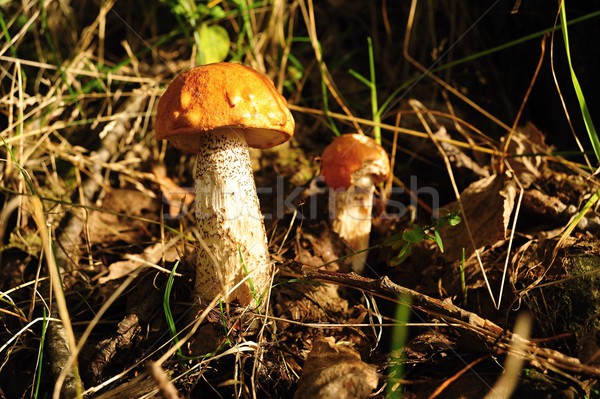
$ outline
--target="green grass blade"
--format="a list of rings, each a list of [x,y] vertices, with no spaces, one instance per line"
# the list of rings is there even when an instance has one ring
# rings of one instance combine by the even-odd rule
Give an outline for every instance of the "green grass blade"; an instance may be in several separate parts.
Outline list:
[[[248,276],[247,282],[251,292],[257,309],[260,308],[260,304],[262,299],[260,293],[257,293],[254,285],[251,278],[250,279],[249,274],[241,249],[242,248],[238,246],[238,253],[243,272],[245,276]]]
[[[43,359],[45,341],[46,337],[47,329],[49,322],[47,318],[46,308],[42,307],[43,311],[42,332],[41,332],[39,353],[38,354],[36,376],[35,381],[35,385],[33,397],[37,399],[39,395],[39,390],[41,383]]]
[[[172,312],[171,313],[170,298],[171,294],[175,276],[176,270],[179,264],[178,260],[173,267],[167,281],[163,298],[163,308],[168,327],[172,337],[175,344],[179,341],[178,336],[177,330]],[[187,359],[179,347],[178,351],[178,356],[182,359]]]
[[[565,49],[568,63],[574,88],[580,107],[585,126],[598,162],[600,159],[600,141],[592,120],[582,89],[572,65],[569,43],[565,2],[567,0],[562,0],[560,8],[560,23],[563,28],[562,31],[565,44]]]
[[[397,324],[393,327],[392,344],[392,351],[399,355],[395,358],[395,363],[391,367],[387,385],[386,398],[402,398],[402,387],[400,383],[394,381],[404,379],[404,369],[405,353],[404,349],[408,338],[408,331],[409,329],[407,325],[410,320],[412,298],[406,294],[400,296],[396,309],[395,319]]]
[[[363,76],[358,72],[353,69],[351,69],[348,71],[350,75],[362,83],[366,86],[370,88],[371,87],[371,83],[368,79]]]
[[[0,9],[0,27],[5,37],[6,42],[8,43],[12,41],[12,38],[8,30],[8,28],[4,19],[4,15]],[[10,47],[11,54],[14,58],[18,58],[18,55],[16,49],[12,44]]]
[[[356,71],[351,69],[347,72],[352,76],[370,89],[371,97],[372,118],[375,125],[373,128],[373,136],[377,143],[381,145],[381,127],[379,126],[381,115],[378,105],[375,68],[372,40],[369,36],[368,38],[369,66],[370,75],[369,80]]]
[[[376,78],[374,58],[372,39],[369,36],[367,39],[368,44],[369,56],[370,83],[371,95],[371,99],[372,115],[373,121],[376,125],[373,129],[374,138],[379,145],[381,145],[381,128],[379,125],[380,121],[380,117],[378,105],[377,89],[376,84]]]
[[[574,216],[561,235],[557,249],[561,243],[565,238],[569,236],[579,223],[589,211],[600,199],[600,188],[588,199],[580,211]]]

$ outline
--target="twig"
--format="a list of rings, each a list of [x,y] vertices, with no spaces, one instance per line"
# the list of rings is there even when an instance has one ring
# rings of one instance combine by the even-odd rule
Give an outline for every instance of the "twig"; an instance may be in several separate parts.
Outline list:
[[[508,353],[509,351],[526,359],[534,366],[544,371],[550,370],[560,373],[569,373],[585,375],[596,378],[600,378],[600,368],[581,363],[577,358],[568,356],[558,351],[537,346],[533,341],[521,337],[472,312],[463,309],[450,303],[439,300],[393,283],[389,278],[371,279],[363,277],[353,273],[347,274],[317,270],[306,267],[302,269],[303,278],[331,282],[369,292],[375,295],[395,300],[402,295],[410,295],[414,307],[430,315],[443,320],[448,323],[458,323],[464,328],[478,336],[492,348],[496,354]],[[513,342],[520,341],[518,348]]]
[[[451,377],[447,379],[439,386],[436,389],[427,399],[434,399],[438,397],[448,386],[457,380],[468,371],[471,370],[478,364],[482,361],[490,357],[487,355],[478,358],[467,365],[456,373]]]

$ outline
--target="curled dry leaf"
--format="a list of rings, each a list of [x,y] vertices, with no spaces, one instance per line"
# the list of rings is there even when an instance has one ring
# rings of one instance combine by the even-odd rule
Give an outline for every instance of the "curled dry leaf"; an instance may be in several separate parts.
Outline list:
[[[359,353],[350,346],[335,342],[334,337],[327,337],[316,341],[306,360],[294,399],[331,399],[366,398],[378,386],[378,375],[374,366],[362,361]]]
[[[500,240],[504,240],[514,206],[517,189],[516,185],[509,176],[496,174],[474,182],[460,194],[464,213],[460,216],[465,221],[455,227],[442,230],[441,234],[445,249],[444,257],[449,260],[454,260],[460,258],[463,247],[468,258],[475,249],[494,244]],[[475,246],[473,247],[467,228],[468,222]],[[446,207],[453,210],[454,204]]]

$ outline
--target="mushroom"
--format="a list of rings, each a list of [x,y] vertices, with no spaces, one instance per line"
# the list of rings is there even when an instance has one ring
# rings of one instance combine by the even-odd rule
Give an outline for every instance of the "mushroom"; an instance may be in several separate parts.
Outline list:
[[[321,174],[325,182],[331,189],[329,199],[329,215],[332,220],[332,228],[349,246],[356,254],[351,257],[352,270],[358,273],[363,273],[369,245],[369,237],[371,229],[373,197],[376,184],[383,182],[388,178],[390,171],[389,159],[384,149],[373,139],[362,134],[345,134],[335,138],[329,146],[325,148],[321,158]]]
[[[215,63],[193,68],[176,77],[159,100],[155,128],[157,139],[166,139],[183,152],[196,154],[195,179],[195,216],[201,244],[193,257],[196,269],[195,293],[203,303],[208,303],[221,293],[227,303],[237,302],[241,305],[259,306],[261,296],[269,287],[271,276],[271,264],[264,225],[252,172],[248,146],[263,149],[287,142],[293,134],[295,123],[285,100],[266,76],[248,67],[232,63]]]

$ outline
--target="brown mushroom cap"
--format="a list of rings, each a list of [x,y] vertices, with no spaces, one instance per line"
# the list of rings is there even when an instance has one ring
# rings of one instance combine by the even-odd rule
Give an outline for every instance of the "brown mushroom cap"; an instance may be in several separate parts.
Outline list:
[[[373,139],[365,135],[359,134],[347,134],[336,137],[324,151],[321,158],[321,173],[327,185],[335,189],[346,189],[353,184],[354,180],[369,174],[374,184],[380,183],[388,178],[390,171],[389,159],[384,149]]]
[[[191,153],[197,151],[199,144],[198,138],[202,133],[223,129],[234,129],[244,135],[248,146],[261,149],[273,147],[289,140],[293,134],[295,123],[285,100],[266,76],[250,68],[239,64],[223,62],[205,65],[193,68],[176,77],[162,96],[158,104],[155,128],[157,139],[168,139],[180,150]]]

